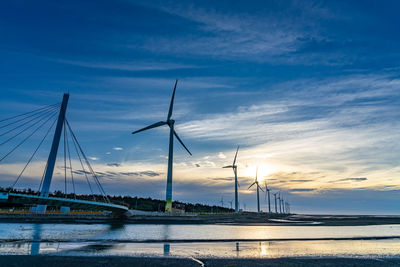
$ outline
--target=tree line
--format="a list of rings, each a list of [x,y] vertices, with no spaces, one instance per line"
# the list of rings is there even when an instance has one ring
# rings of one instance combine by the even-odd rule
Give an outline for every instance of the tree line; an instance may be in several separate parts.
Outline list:
[[[124,205],[129,207],[129,209],[134,209],[144,211],[155,211],[164,212],[165,208],[165,201],[157,199],[139,197],[115,195],[107,195],[108,199],[115,204]],[[177,201],[173,201],[173,207],[177,209],[184,210],[185,212],[206,213],[219,213],[234,212],[233,209],[216,205],[208,205],[197,203],[188,203]],[[76,194],[70,193],[66,194],[59,190],[49,193],[49,196],[54,197],[66,198],[93,201],[100,201],[104,203],[105,199],[103,195]],[[31,189],[31,188],[20,190],[19,189],[5,188],[0,187],[0,192],[8,192],[35,195],[40,195],[40,192]],[[10,203],[0,203],[0,207],[8,208],[15,207],[23,208],[23,205]]]

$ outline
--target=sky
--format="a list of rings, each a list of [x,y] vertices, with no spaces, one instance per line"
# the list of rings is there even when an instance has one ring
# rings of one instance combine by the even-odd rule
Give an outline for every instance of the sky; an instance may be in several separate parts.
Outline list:
[[[105,1],[22,1],[2,1],[0,12],[0,120],[61,101],[63,93],[70,93],[67,118],[107,193],[164,199],[165,191],[169,132],[166,126],[133,135],[131,132],[166,118],[174,82],[178,79],[173,117],[176,121],[176,130],[194,156],[190,156],[176,141],[174,149],[173,200],[219,205],[222,197],[226,207],[234,198],[233,171],[221,168],[232,163],[236,148],[240,144],[238,156],[239,195],[240,207],[256,211],[256,195],[254,189],[246,190],[254,180],[257,166],[261,186],[266,181],[273,192],[280,192],[290,204],[292,212],[334,214],[399,214],[400,188],[400,67],[399,1],[133,1],[127,0]],[[40,127],[39,131],[0,164],[0,186],[10,186],[24,167],[49,127]],[[38,188],[50,147],[52,134],[50,133],[18,181],[16,188]],[[64,190],[63,150],[60,146],[51,190]],[[78,193],[89,193],[79,162],[71,147],[72,161]],[[23,138],[23,134],[0,147],[1,157]],[[0,141],[7,139],[5,129],[0,128]],[[266,201],[262,193],[261,209],[266,210]]]

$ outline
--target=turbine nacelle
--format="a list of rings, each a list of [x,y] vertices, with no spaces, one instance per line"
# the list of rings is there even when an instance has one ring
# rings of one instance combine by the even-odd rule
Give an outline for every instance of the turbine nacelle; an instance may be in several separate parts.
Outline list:
[[[255,188],[259,188],[261,191],[265,192],[264,191],[259,185],[258,178],[257,180],[258,174],[258,166],[256,170],[255,182],[254,182],[247,188],[249,189],[255,184],[258,186]]]
[[[265,192],[259,185],[258,181],[254,182],[248,187],[248,190],[254,185],[256,184],[258,186],[255,188],[259,188],[262,192]]]
[[[178,80],[176,80],[174,88],[173,93],[171,100],[170,106],[168,114],[167,119],[168,120],[164,121],[157,122],[153,124],[133,132],[131,133],[134,134],[147,130],[165,125],[167,125],[173,130],[173,134],[177,139],[180,143],[191,156],[192,154],[177,134],[175,130],[174,129],[175,120],[171,119],[173,109],[174,99],[176,88]]]

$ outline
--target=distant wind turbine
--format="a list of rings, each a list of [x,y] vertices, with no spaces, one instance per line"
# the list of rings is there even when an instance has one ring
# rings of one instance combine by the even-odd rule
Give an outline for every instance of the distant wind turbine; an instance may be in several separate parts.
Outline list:
[[[227,202],[230,203],[230,209],[232,209],[233,200]]]
[[[264,193],[264,191],[259,185],[259,183],[257,179],[258,170],[258,166],[256,170],[255,182],[254,182],[247,188],[249,189],[255,184],[256,184],[257,194],[257,210],[259,214],[260,212],[260,205],[259,196],[259,192],[260,188]]]
[[[275,202],[274,201],[275,205],[275,213],[278,213],[277,206],[277,197],[276,197],[278,193],[273,193]]]
[[[279,203],[279,213],[282,213],[281,200],[281,192],[279,191],[278,201]]]
[[[267,185],[266,180],[265,183],[265,191],[266,189],[265,194],[266,192],[265,197],[266,199],[268,196],[268,212],[271,213],[271,205],[270,200],[271,202],[270,197],[270,190]]]
[[[176,80],[172,96],[166,121],[161,121],[131,133],[134,134],[150,129],[165,125],[168,125],[170,129],[169,147],[168,164],[167,180],[166,191],[166,201],[165,212],[172,212],[172,188],[173,154],[173,139],[174,135],[177,139],[190,155],[192,155],[191,153],[179,137],[174,129],[175,120],[171,119],[173,108],[175,93],[178,80]]]
[[[235,213],[238,213],[239,211],[238,194],[238,185],[237,172],[237,168],[236,161],[239,148],[239,146],[238,145],[237,150],[234,159],[233,164],[228,166],[222,167],[225,168],[232,168],[235,176]]]
[[[224,207],[224,202],[223,197],[222,195],[220,202],[222,207]]]

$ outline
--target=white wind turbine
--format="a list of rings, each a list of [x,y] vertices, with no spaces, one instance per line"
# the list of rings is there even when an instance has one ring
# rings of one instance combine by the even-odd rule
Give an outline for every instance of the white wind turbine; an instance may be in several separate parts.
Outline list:
[[[255,184],[256,184],[257,194],[257,210],[259,214],[260,212],[260,205],[259,194],[259,190],[263,191],[264,193],[264,191],[259,185],[259,183],[257,179],[258,170],[258,166],[256,170],[255,182],[254,182],[247,188],[249,189]]]
[[[236,161],[239,148],[239,146],[238,145],[237,150],[234,159],[233,164],[228,166],[222,167],[225,168],[232,168],[235,176],[235,213],[238,213],[239,211],[238,194],[238,185],[237,172],[237,168]]]
[[[266,193],[265,198],[269,197],[268,198],[268,212],[271,213],[271,205],[270,201],[271,203],[270,194],[270,190],[267,185],[267,183],[265,180],[265,185]]]
[[[172,181],[173,159],[173,141],[175,136],[177,139],[190,155],[192,155],[191,153],[179,137],[174,129],[175,120],[171,119],[173,108],[175,93],[178,80],[176,80],[172,96],[166,121],[161,121],[131,133],[134,134],[150,129],[165,125],[168,125],[170,129],[169,144],[168,168],[167,176],[166,195],[166,201],[165,212],[172,212]]]

